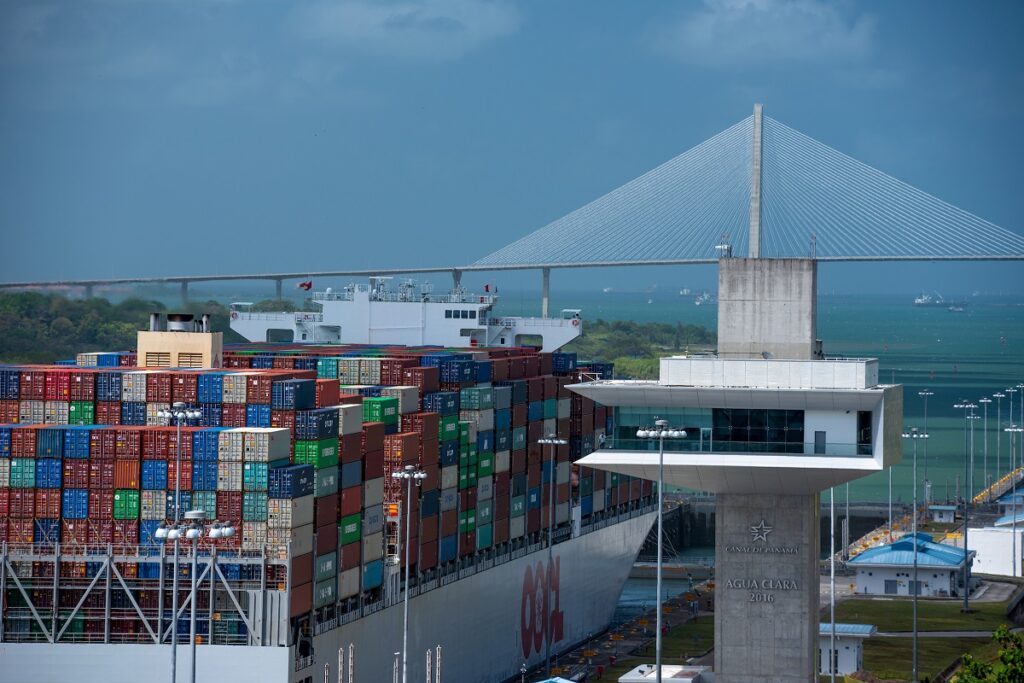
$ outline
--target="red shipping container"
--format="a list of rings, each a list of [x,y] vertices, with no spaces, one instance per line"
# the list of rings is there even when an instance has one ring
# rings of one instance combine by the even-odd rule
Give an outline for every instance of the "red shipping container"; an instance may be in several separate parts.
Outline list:
[[[340,382],[336,379],[317,379],[315,388],[316,394],[316,408],[331,407],[339,404],[340,388]]]
[[[543,378],[537,377],[532,377],[527,380],[527,402],[533,402],[542,401],[544,398],[544,382]]]
[[[180,484],[178,483],[177,470],[178,461],[174,458],[168,459],[168,480],[167,485],[169,490],[173,490],[180,486],[180,489],[187,491],[192,489],[192,460],[188,459],[183,459],[180,461],[181,465],[181,477]]]
[[[30,519],[34,517],[35,509],[35,489],[10,489],[9,512],[12,519]]]
[[[385,464],[415,464],[419,462],[420,448],[420,434],[413,432],[386,435],[384,439],[384,450]]]
[[[477,498],[477,488],[472,486],[459,492],[460,502],[459,510],[467,510],[476,508]]]
[[[363,458],[363,477],[364,481],[384,477],[384,451],[381,449],[372,451],[366,452]]]
[[[500,519],[496,519],[492,524],[492,532],[494,544],[496,545],[507,542],[509,538],[509,522],[507,518]]]
[[[375,422],[363,422],[362,439],[362,451],[367,452],[384,449],[385,426],[383,423]]]
[[[440,484],[440,464],[436,461],[432,464],[423,464],[422,469],[427,476],[421,483],[421,491],[432,491],[438,489]]]
[[[114,521],[109,517],[101,519],[89,519],[89,538],[91,543],[98,544],[107,544],[113,542],[114,532]]]
[[[534,378],[541,375],[541,365],[540,358],[534,354],[530,356],[524,356],[524,365],[523,376],[526,378]]]
[[[513,474],[524,473],[527,469],[527,465],[528,455],[525,449],[511,451],[510,460],[510,473]]]
[[[88,460],[89,470],[89,488],[95,491],[111,491],[114,487],[114,465],[115,461],[111,460]]]
[[[527,519],[527,533],[532,534],[537,533],[540,529],[541,524],[540,519],[540,509],[535,509],[533,510],[528,510],[526,515]]]
[[[168,372],[157,372],[155,371],[146,373],[146,403],[171,403],[171,374]]]
[[[493,518],[495,521],[508,519],[510,511],[510,502],[508,494],[504,494],[495,497],[494,506]]]
[[[494,474],[494,497],[508,496],[510,492],[510,472],[499,472]]]
[[[171,402],[183,402],[189,404],[195,404],[197,400],[198,373],[181,371],[171,373]]]
[[[243,496],[242,492],[230,491],[216,491],[216,514],[219,519],[237,521],[242,519],[242,504]]]
[[[527,425],[528,411],[528,406],[525,404],[514,404],[512,407],[512,427],[523,427]]]
[[[314,523],[319,527],[329,524],[336,524],[338,520],[339,494],[335,493],[319,497],[315,499],[314,508]]]
[[[8,535],[9,529],[8,520],[0,518],[0,543],[8,543]]]
[[[124,459],[138,459],[141,457],[143,428],[134,428],[122,427],[114,430],[115,434],[115,458]]]
[[[45,519],[55,519],[61,517],[62,493],[61,489],[35,489],[35,517]]]
[[[421,443],[419,461],[424,466],[439,465],[440,459],[439,441],[435,438],[430,439],[423,439]]]
[[[10,501],[10,488],[0,488],[0,525],[9,515],[10,509],[9,505]]]
[[[653,495],[653,482],[649,480],[642,480],[642,489],[641,496],[646,497]]]
[[[472,531],[467,533],[461,534],[459,554],[461,558],[467,556],[474,554],[476,550],[476,531]]]
[[[558,399],[558,383],[555,377],[548,375],[543,377],[543,397],[545,400],[550,399]]]
[[[113,520],[113,538],[112,543],[119,545],[138,545],[139,539],[139,525],[137,520]]]
[[[350,515],[359,513],[362,508],[362,502],[363,484],[343,489],[340,491],[340,516],[343,517]]]
[[[421,519],[420,527],[420,538],[423,543],[425,543],[437,540],[440,522],[438,516]]]
[[[140,489],[140,476],[141,462],[137,460],[115,460],[114,465],[114,479],[113,481],[115,489]]]
[[[540,486],[542,474],[539,466],[535,467],[531,467],[527,472],[528,487],[532,488]]]
[[[30,370],[24,370],[20,372],[19,398],[22,400],[45,400],[46,377],[44,371]]]
[[[417,386],[420,390],[420,396],[429,393],[440,391],[440,372],[438,367],[410,367],[403,370],[403,384],[408,385]]]
[[[316,529],[315,545],[316,555],[322,555],[335,551],[338,546],[338,528],[337,523],[329,523]]]
[[[424,571],[436,567],[438,559],[438,548],[436,539],[428,542],[424,542],[421,546],[420,551],[420,555],[419,570]]]
[[[492,382],[506,381],[508,378],[509,363],[507,359],[501,358],[496,358],[491,360],[492,370]]]
[[[93,401],[95,398],[95,373],[91,371],[77,371],[70,374],[69,400],[74,401]]]
[[[441,536],[446,537],[456,534],[458,530],[458,518],[455,510],[449,510],[441,513],[441,523],[440,528],[441,532]]]
[[[16,424],[19,420],[19,401],[11,399],[0,400],[0,424]]]
[[[312,581],[314,569],[314,553],[307,553],[300,556],[291,558],[291,566],[292,572],[290,578],[293,584],[299,585]]]
[[[633,501],[637,500],[641,497],[642,489],[642,481],[638,479],[634,479],[634,480],[630,482],[630,500]]]
[[[288,410],[271,410],[271,427],[278,428],[287,428],[290,432],[293,443],[295,439],[295,412]]]
[[[90,460],[97,460],[112,459],[116,456],[117,430],[113,429],[92,429],[90,432]]]
[[[97,425],[121,425],[121,405],[120,401],[102,401],[95,404],[95,413],[94,420]]]
[[[255,374],[247,376],[246,383],[246,402],[249,404],[270,404],[272,397],[272,384],[274,377],[271,375]]]
[[[240,404],[225,403],[222,407],[222,414],[221,425],[225,427],[246,427],[246,405]]]
[[[8,521],[8,542],[14,544],[21,544],[32,543],[34,539],[34,523],[32,519],[28,518],[13,518]]]
[[[343,392],[339,394],[338,405],[356,404],[361,405],[363,402],[363,397],[358,394],[348,394]]]
[[[33,426],[25,426],[11,430],[11,453],[12,457],[35,457],[36,447],[36,435],[37,429]]]
[[[87,545],[89,541],[89,524],[88,520],[73,520],[63,519],[61,526],[62,528],[61,541],[64,546],[73,545]]]
[[[45,387],[44,394],[45,400],[52,401],[65,401],[69,400],[70,390],[70,370],[49,370],[45,372]]]
[[[312,609],[312,599],[313,583],[307,583],[296,586],[294,584],[291,588],[289,604],[290,608],[289,615],[292,619],[309,613]]]
[[[341,546],[339,549],[340,558],[339,562],[341,571],[352,569],[358,567],[361,562],[361,552],[362,542],[356,542]]]
[[[363,440],[361,433],[353,433],[355,434],[344,435],[339,438],[339,453],[341,462],[346,463],[358,461],[362,458],[363,454],[362,444]]]

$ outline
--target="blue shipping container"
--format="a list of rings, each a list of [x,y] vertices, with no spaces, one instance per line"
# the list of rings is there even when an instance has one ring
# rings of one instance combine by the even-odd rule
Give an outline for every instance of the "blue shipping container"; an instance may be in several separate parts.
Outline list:
[[[333,408],[323,408],[314,410],[297,411],[295,421],[296,438],[302,440],[319,440],[338,436],[338,410]]]
[[[457,549],[457,535],[450,535],[452,536],[441,537],[439,545],[439,562],[447,562],[455,560]]]
[[[458,464],[459,452],[459,442],[457,439],[440,442],[440,467],[447,467]]]
[[[315,380],[292,379],[290,380],[277,381],[272,383],[272,396],[271,407],[276,410],[307,410],[315,408]]]
[[[19,399],[20,391],[20,371],[16,369],[7,368],[9,369],[0,369],[0,399],[11,400],[15,400]]]
[[[544,418],[544,405],[542,401],[529,402],[527,410],[528,413],[527,418],[529,422],[542,421]]]
[[[61,488],[62,476],[62,461],[58,459],[48,458],[41,458],[36,460],[36,473],[35,486],[38,488],[53,489],[57,489]]]
[[[494,432],[489,430],[487,431],[482,431],[477,433],[477,451],[480,453],[489,452],[493,452],[494,446]]]
[[[122,374],[119,372],[106,372],[97,374],[96,381],[96,401],[121,401],[122,397]]]
[[[156,531],[162,522],[161,520],[142,520],[139,525],[139,534],[140,544],[146,546],[155,546],[160,544],[155,535]],[[156,565],[158,572],[159,570],[159,565]]]
[[[246,427],[270,427],[270,418],[271,406],[260,404],[250,404],[246,406]]]
[[[65,489],[62,493],[62,517],[68,519],[86,519],[88,515],[89,490],[85,489]]]
[[[59,458],[63,456],[64,436],[64,430],[61,428],[47,428],[36,431],[36,453],[37,457],[50,458]]]
[[[294,499],[313,494],[315,489],[314,466],[310,464],[298,464],[270,469],[268,493],[270,498]]]
[[[593,511],[593,496],[583,496],[581,499],[581,512],[583,516],[591,515]]]
[[[191,510],[191,499],[192,495],[191,491],[184,491],[176,492],[170,489],[166,496],[166,507],[165,516],[172,521],[175,517],[175,507],[176,493],[180,495],[180,513],[176,516],[183,518],[185,512]]]
[[[475,379],[478,384],[483,383],[490,383],[492,376],[492,365],[490,361],[476,361],[476,375]]]
[[[11,443],[11,431],[9,427],[0,428],[0,457],[6,458],[10,457]]]
[[[218,404],[222,402],[223,388],[223,379],[224,373],[204,373],[199,375],[197,386],[197,396],[200,403],[213,404]]]
[[[193,460],[217,461],[219,442],[219,433],[224,430],[219,427],[200,430],[193,433]],[[217,405],[218,411],[221,406]]]
[[[217,487],[218,469],[218,464],[216,461],[204,460],[193,460],[192,467],[192,489],[196,490],[215,491]]]
[[[143,460],[141,467],[141,488],[153,490],[166,489],[168,480],[168,462],[161,460]]]
[[[450,415],[458,413],[459,409],[459,394],[455,392],[435,392],[424,395],[423,400],[423,407],[424,411],[439,413],[441,415]]]
[[[343,464],[340,468],[340,488],[348,488],[362,484],[362,462],[357,460],[353,462]]]
[[[220,403],[204,403],[200,405],[201,416],[200,419],[200,426],[207,427],[220,427],[222,424],[222,407]]]
[[[368,590],[382,586],[383,566],[383,560],[377,560],[368,564],[363,566],[363,589]]]
[[[88,459],[90,452],[90,446],[92,426],[72,426],[65,429],[64,434],[64,440],[63,457],[71,459]]]
[[[35,544],[40,545],[51,545],[60,541],[60,519],[42,519],[36,518],[33,525],[34,531],[33,536]]]
[[[143,402],[123,402],[121,406],[121,422],[123,425],[144,426],[146,423],[146,404]]]
[[[541,499],[541,491],[540,487],[535,487],[528,490],[527,497],[527,510],[540,509]]]

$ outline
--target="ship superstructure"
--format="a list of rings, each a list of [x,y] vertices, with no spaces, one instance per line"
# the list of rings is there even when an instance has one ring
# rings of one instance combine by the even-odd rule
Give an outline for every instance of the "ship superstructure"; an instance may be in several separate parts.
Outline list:
[[[390,277],[371,277],[368,284],[349,284],[339,291],[330,288],[312,293],[311,302],[320,310],[280,313],[253,312],[250,304],[239,302],[232,305],[231,328],[253,342],[288,341],[307,343],[392,344],[409,346],[432,345],[451,347],[515,347],[535,343],[539,338],[542,351],[557,350],[583,333],[581,311],[577,309],[565,309],[555,318],[541,317],[500,316],[493,312],[499,298],[496,293],[473,294],[460,286],[445,294],[435,293],[430,285],[405,280],[392,290]]]

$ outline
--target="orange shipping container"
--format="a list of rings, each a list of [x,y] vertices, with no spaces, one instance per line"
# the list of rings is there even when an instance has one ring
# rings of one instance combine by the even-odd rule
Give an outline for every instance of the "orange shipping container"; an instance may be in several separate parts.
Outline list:
[[[115,461],[114,466],[114,489],[140,489],[140,461],[136,460],[122,460]]]

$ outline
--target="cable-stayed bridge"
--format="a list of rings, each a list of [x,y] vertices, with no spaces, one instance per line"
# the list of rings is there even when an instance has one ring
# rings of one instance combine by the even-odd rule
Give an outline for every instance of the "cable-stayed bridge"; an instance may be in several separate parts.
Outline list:
[[[541,269],[546,305],[550,268],[714,263],[721,256],[816,258],[822,261],[917,261],[1024,260],[1024,237],[956,207],[835,150],[771,118],[755,105],[753,114],[693,148],[565,216],[468,265],[281,273],[193,275],[0,283],[0,288],[82,286],[89,295],[96,286],[132,283],[179,283],[185,299],[189,282],[268,279],[275,282],[278,298],[285,280],[341,276],[394,275],[416,273],[451,273],[457,286],[464,271]]]

